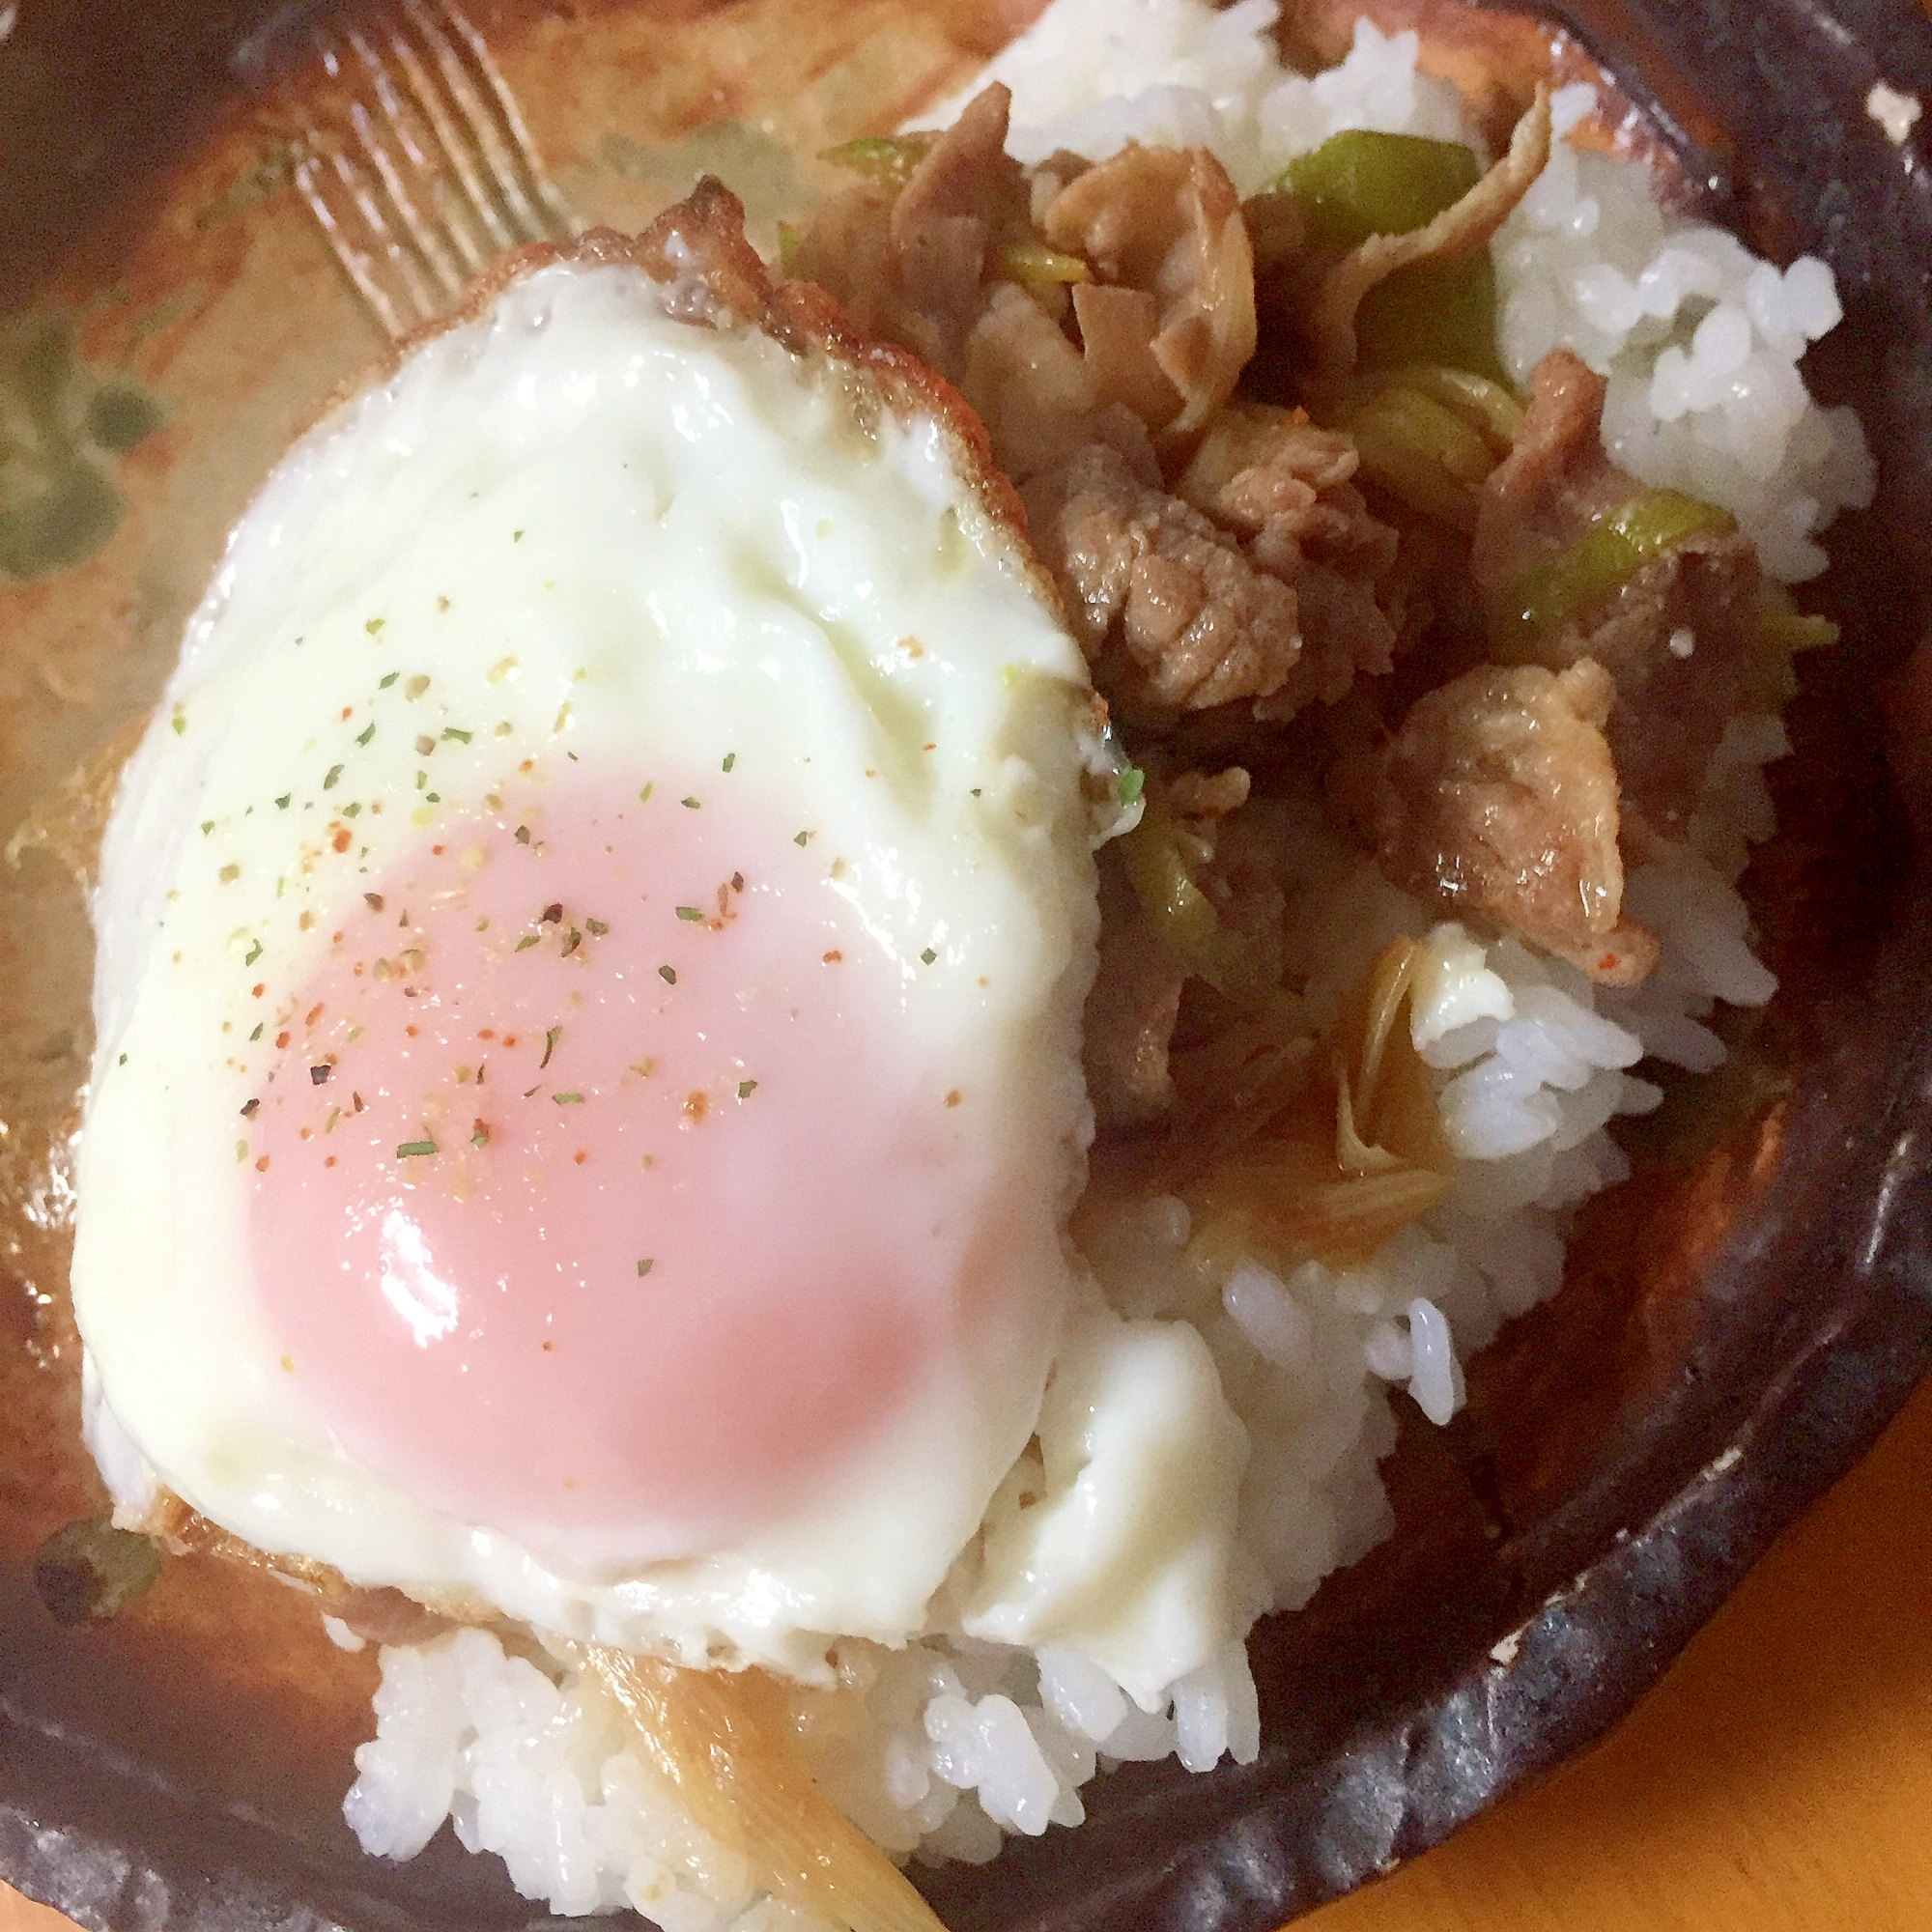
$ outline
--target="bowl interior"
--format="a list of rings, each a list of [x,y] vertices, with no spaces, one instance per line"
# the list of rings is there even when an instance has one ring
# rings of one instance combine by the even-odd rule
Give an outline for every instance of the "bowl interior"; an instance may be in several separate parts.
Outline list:
[[[1811,661],[1790,722],[1798,755],[1772,770],[1781,828],[1746,881],[1782,991],[1763,1017],[1732,1027],[1732,1064],[1631,1137],[1635,1177],[1585,1213],[1563,1294],[1510,1327],[1471,1373],[1469,1408],[1445,1432],[1408,1428],[1390,1468],[1396,1538],[1253,1640],[1266,1743],[1258,1764],[1207,1776],[1130,1767],[1094,1789],[1089,1825],[921,1879],[954,1928],[1265,1927],[1428,1846],[1503,1789],[1561,1760],[1627,1710],[1776,1532],[1874,1435],[1931,1357],[1926,904],[1883,754],[1877,681],[1923,632],[1932,563],[1932,313],[1914,265],[1932,258],[1931,150],[1893,143],[1864,107],[1872,82],[1932,88],[1932,25],[1901,0],[1767,0],[1745,15],[1717,0],[1596,0],[1557,14],[1565,61],[1603,60],[1697,198],[1776,257],[1821,252],[1836,267],[1848,319],[1808,367],[1821,395],[1860,406],[1883,465],[1879,504],[1839,524],[1824,601],[1847,641]],[[362,1859],[338,1812],[353,1746],[368,1733],[374,1661],[334,1651],[303,1598],[205,1560],[184,1559],[113,1624],[63,1630],[34,1593],[32,1553],[51,1530],[102,1505],[77,1434],[77,1350],[65,1299],[70,1140],[88,1044],[86,916],[77,873],[114,744],[154,699],[225,532],[272,461],[330,396],[379,368],[384,345],[295,192],[292,159],[315,78],[306,34],[324,7],[245,0],[47,0],[0,51],[0,421],[15,432],[0,448],[0,819],[13,834],[0,899],[0,1874],[98,1926],[321,1924],[469,1932],[539,1922],[496,1865],[440,1841],[405,1867]],[[825,185],[814,155],[958,85],[1036,7],[876,0],[503,4],[473,13],[564,195],[584,217],[634,227],[707,170],[725,176],[763,230]],[[1415,22],[1444,71],[1522,79],[1547,31],[1445,0],[1377,0],[1385,23]],[[1344,10],[1309,0],[1285,10],[1291,45],[1332,56]],[[148,432],[117,453],[98,404],[133,395]]]

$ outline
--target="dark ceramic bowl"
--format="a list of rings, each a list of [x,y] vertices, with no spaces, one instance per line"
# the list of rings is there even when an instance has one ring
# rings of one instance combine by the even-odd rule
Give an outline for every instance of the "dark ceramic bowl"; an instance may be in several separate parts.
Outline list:
[[[1924,124],[1895,144],[1866,108],[1873,84],[1932,92],[1932,22],[1901,0],[1587,0],[1553,16],[1618,82],[1679,166],[1684,191],[1776,258],[1815,251],[1834,265],[1848,318],[1809,365],[1815,390],[1860,407],[1882,463],[1877,506],[1838,526],[1826,599],[1847,641],[1812,660],[1790,720],[1798,755],[1773,769],[1781,830],[1746,880],[1782,990],[1762,1020],[1734,1028],[1731,1067],[1642,1130],[1633,1180],[1585,1213],[1563,1294],[1509,1328],[1473,1371],[1469,1407],[1447,1432],[1409,1431],[1388,1470],[1401,1526],[1391,1542],[1253,1641],[1267,1743],[1257,1764],[1202,1776],[1134,1766],[1093,1788],[1087,1827],[1011,1845],[994,1866],[921,1877],[956,1932],[1146,1928],[1258,1932],[1429,1847],[1495,1798],[1578,1751],[1629,1709],[1781,1529],[1864,1449],[1932,1359],[1932,910],[1909,808],[1932,795],[1932,703],[1900,712],[1901,768],[1889,772],[1880,686],[1923,635],[1932,573],[1932,154]],[[0,881],[0,1875],[97,1928],[355,1928],[356,1932],[485,1932],[538,1922],[491,1860],[464,1858],[446,1837],[406,1867],[362,1859],[339,1819],[350,1749],[367,1730],[372,1665],[325,1645],[311,1606],[284,1589],[188,1558],[116,1623],[62,1630],[33,1593],[32,1550],[54,1526],[99,1506],[75,1433],[74,1341],[65,1310],[65,1151],[85,1047],[86,924],[63,855],[90,758],[151,701],[223,530],[296,426],[379,351],[290,192],[285,55],[329,8],[241,0],[40,0],[0,54],[0,397],[107,488],[44,526],[0,580],[0,812],[30,830]],[[601,219],[637,221],[710,166],[776,206],[799,185],[795,158],[958,81],[1010,28],[996,5],[760,0],[505,1],[476,9],[568,190]],[[1521,52],[1524,30],[1437,0],[1379,0],[1451,53],[1490,35]],[[1305,45],[1333,42],[1335,8],[1311,0],[1285,10]],[[0,450],[0,484],[19,495],[18,451]],[[113,396],[123,426],[154,430],[117,455]]]

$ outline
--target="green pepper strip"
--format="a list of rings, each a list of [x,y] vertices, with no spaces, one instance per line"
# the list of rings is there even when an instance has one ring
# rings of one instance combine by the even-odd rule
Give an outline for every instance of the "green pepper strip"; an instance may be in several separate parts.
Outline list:
[[[1351,248],[1375,234],[1405,234],[1420,227],[1467,193],[1481,177],[1474,153],[1460,144],[1408,135],[1351,129],[1333,136],[1317,149],[1291,161],[1271,186],[1293,196],[1312,246],[1323,250]]]
[[[1615,592],[1652,559],[1698,535],[1735,531],[1735,519],[1720,508],[1670,490],[1651,490],[1632,498],[1605,517],[1564,553],[1523,575],[1508,599],[1519,640],[1525,647]]]
[[[1290,163],[1273,185],[1293,197],[1309,244],[1317,250],[1341,253],[1378,234],[1405,234],[1422,226],[1475,186],[1482,173],[1473,152],[1458,142],[1350,129]],[[1420,262],[1390,276],[1365,296],[1355,317],[1360,367],[1384,367],[1418,361],[1448,363],[1500,378],[1495,347],[1497,300],[1494,270],[1487,249],[1478,249],[1457,262]]]

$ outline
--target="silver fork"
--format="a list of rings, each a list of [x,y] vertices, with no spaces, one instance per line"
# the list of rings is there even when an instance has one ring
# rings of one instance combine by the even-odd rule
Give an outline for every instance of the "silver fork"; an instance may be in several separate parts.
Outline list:
[[[492,260],[524,243],[568,238],[578,226],[543,165],[522,113],[481,37],[452,0],[388,0],[312,30],[311,42],[327,82],[303,101],[309,118],[298,144],[295,182],[336,259],[380,325],[392,339],[451,313]]]

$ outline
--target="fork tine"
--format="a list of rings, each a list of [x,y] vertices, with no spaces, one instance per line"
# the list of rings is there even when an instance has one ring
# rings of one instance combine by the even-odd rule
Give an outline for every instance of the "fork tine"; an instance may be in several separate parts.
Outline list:
[[[327,240],[331,251],[386,335],[395,339],[406,332],[406,327],[388,297],[375,280],[368,258],[352,244],[323,191],[321,162],[312,153],[299,161],[294,174],[299,191]]]
[[[517,177],[513,156],[445,34],[422,0],[403,0],[404,7],[431,52],[445,88],[487,163],[491,183],[511,219],[518,239],[527,242],[545,238],[546,226]]]
[[[568,237],[576,226],[567,205],[544,168],[527,127],[515,99],[493,60],[486,42],[453,0],[440,0],[443,14],[463,41],[495,99],[529,183],[550,219],[550,231],[557,237]]]
[[[361,100],[351,102],[351,119],[404,225],[449,298],[460,295],[464,277],[431,221],[424,218],[403,182],[402,175]],[[420,185],[433,185],[434,173],[404,116],[390,76],[360,33],[352,29],[346,37],[365,71],[384,119]]]
[[[442,295],[451,300],[461,296],[462,279],[441,244],[416,209],[403,184],[393,160],[374,128],[366,108],[358,100],[351,105],[351,118],[365,154],[383,185],[413,249],[441,286]],[[414,262],[407,249],[398,258],[407,276],[414,269]]]
[[[427,321],[436,313],[436,305],[418,266],[389,226],[359,167],[337,147],[328,154],[334,171],[362,218],[366,231],[382,250],[382,257],[402,283],[418,321]]]
[[[489,239],[498,248],[510,248],[517,242],[479,179],[468,146],[452,121],[448,109],[413,47],[392,24],[390,31],[391,49],[406,77],[413,101],[431,125],[443,156],[447,158]],[[483,265],[480,251],[469,264],[473,272]]]

